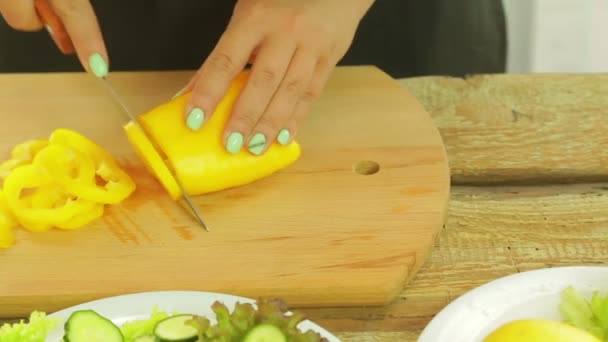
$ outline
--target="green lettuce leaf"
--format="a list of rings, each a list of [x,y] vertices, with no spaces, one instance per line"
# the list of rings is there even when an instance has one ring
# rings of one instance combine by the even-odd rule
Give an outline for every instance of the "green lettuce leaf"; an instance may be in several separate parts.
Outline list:
[[[242,341],[245,336],[256,327],[262,325],[273,325],[281,330],[289,342],[324,342],[328,340],[317,333],[311,330],[304,332],[297,329],[297,325],[306,318],[302,313],[294,312],[293,315],[287,315],[287,304],[283,301],[279,299],[269,298],[260,298],[257,302],[257,310],[250,304],[237,303],[232,313],[228,309],[223,303],[217,301],[212,305],[212,309],[216,317],[217,323],[213,325],[201,324],[206,330],[201,333],[201,340],[207,342],[235,342]]]
[[[5,342],[44,342],[48,333],[54,329],[59,324],[59,320],[52,318],[48,318],[44,312],[35,311],[30,314],[28,322],[21,321],[13,324],[5,323],[0,328],[0,341]]]
[[[148,319],[138,320],[124,323],[120,328],[126,342],[130,342],[140,337],[145,335],[152,334],[156,323],[170,316],[166,311],[159,311],[157,307],[155,306],[152,313]]]
[[[559,308],[563,319],[567,323],[584,330],[594,335],[603,341],[608,342],[608,294],[602,296],[597,290],[593,294],[591,300],[586,299],[583,295],[578,292],[572,287],[567,287],[562,293],[562,301]]]

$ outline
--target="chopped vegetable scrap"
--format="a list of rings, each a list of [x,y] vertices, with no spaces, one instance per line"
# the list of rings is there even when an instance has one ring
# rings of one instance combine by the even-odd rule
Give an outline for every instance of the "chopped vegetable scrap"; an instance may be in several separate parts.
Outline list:
[[[49,138],[26,141],[14,147],[11,153],[11,158],[0,164],[0,179],[4,182],[0,191],[0,248],[9,248],[15,243],[14,228],[19,225],[30,232],[42,232],[54,228],[68,230],[80,228],[100,218],[104,212],[104,205],[120,203],[130,196],[136,188],[135,183],[126,172],[119,167],[111,155],[97,144],[77,132],[66,129],[56,129]]]

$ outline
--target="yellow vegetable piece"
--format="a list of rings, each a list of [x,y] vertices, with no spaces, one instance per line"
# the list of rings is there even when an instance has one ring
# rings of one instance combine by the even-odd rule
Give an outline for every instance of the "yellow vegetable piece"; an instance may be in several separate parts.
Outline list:
[[[199,195],[247,184],[268,176],[293,163],[300,157],[301,151],[299,144],[294,141],[284,147],[275,141],[262,156],[255,156],[245,149],[234,156],[225,150],[223,138],[224,128],[230,116],[233,105],[249,76],[249,72],[242,72],[232,83],[225,96],[219,104],[210,118],[199,131],[193,132],[185,125],[184,110],[191,93],[188,92],[141,115],[139,119],[141,124],[154,141],[148,141],[134,123],[125,124],[124,129],[130,142],[146,165],[174,199],[181,197],[177,184],[162,161],[167,160],[170,166],[181,180],[185,190],[191,195]],[[159,155],[152,146],[158,146]]]
[[[53,175],[71,193],[77,197],[105,204],[116,204],[124,200],[134,192],[136,185],[130,176],[118,166],[111,155],[94,142],[77,132],[65,129],[57,129],[52,134],[49,140],[51,144],[47,150],[43,150],[44,155],[39,157],[44,165],[53,165],[52,169],[56,170],[63,163],[73,164],[77,169],[78,177],[72,177],[63,170]],[[97,185],[95,174],[106,184]]]
[[[0,248],[8,248],[12,246],[15,242],[15,237],[13,229],[17,224],[16,220],[12,214],[6,202],[2,191],[0,191]]]
[[[51,208],[56,207],[59,203],[66,201],[68,196],[64,190],[57,184],[53,183],[53,184],[41,187],[31,191],[29,195],[22,197],[25,205],[34,208]],[[52,228],[52,225],[47,223],[36,223],[28,221],[26,218],[20,217],[18,222],[27,230],[33,232],[41,232],[46,231]]]
[[[39,195],[40,201],[36,202],[36,196],[31,194],[32,198],[28,200],[23,199],[22,193],[28,190],[37,191],[41,191],[41,189],[52,189],[57,184],[48,172],[43,168],[37,164],[27,164],[16,168],[5,178],[3,192],[8,206],[15,217],[25,228],[31,231],[40,231],[48,229],[51,226],[56,226],[72,219],[75,217],[93,209],[96,203],[91,201],[86,200],[69,196],[61,196],[57,194],[53,196],[47,195]]]
[[[48,140],[44,139],[35,139],[33,140],[29,140],[19,144],[14,147],[11,152],[11,158],[3,162],[0,166],[0,178],[5,178],[15,167],[26,164],[32,161],[37,152],[48,145]]]
[[[96,203],[91,210],[85,211],[75,216],[71,219],[65,222],[59,223],[55,226],[60,229],[69,230],[77,229],[89,224],[103,216],[104,212],[104,204]]]
[[[95,184],[95,168],[91,158],[74,150],[64,146],[55,144],[51,144],[43,149],[34,157],[33,164],[36,164],[45,169],[54,180],[58,184],[66,188],[67,191],[72,193],[77,184]],[[80,194],[73,193],[75,196],[81,197]]]
[[[498,328],[485,338],[482,342],[601,342],[598,338],[587,332],[563,322],[543,319],[528,319],[526,320],[519,320],[507,323]]]
[[[165,158],[161,157],[153,143],[146,136],[142,129],[132,121],[127,123],[124,128],[128,137],[140,159],[144,161],[145,166],[159,181],[165,188],[173,199],[178,199],[181,195],[178,184],[170,171],[164,163]]]
[[[55,227],[61,229],[78,229],[103,216],[105,204],[116,204],[127,198],[135,189],[136,185],[127,173],[121,169],[109,153],[91,140],[74,131],[66,129],[56,129],[48,139],[31,140],[16,145],[11,152],[11,158],[0,165],[0,172],[3,179],[3,188],[0,188],[0,248],[8,248],[15,243],[13,228],[18,225],[32,232],[42,232]]]

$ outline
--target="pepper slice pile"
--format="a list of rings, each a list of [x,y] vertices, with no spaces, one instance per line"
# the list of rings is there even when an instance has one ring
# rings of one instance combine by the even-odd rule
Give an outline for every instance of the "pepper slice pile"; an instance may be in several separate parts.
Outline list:
[[[39,232],[46,231],[54,227],[61,229],[78,229],[100,218],[104,212],[104,205],[120,203],[131,195],[136,187],[134,181],[116,163],[110,154],[88,138],[74,131],[66,129],[58,129],[53,132],[48,140],[33,140],[24,142],[13,148],[10,159],[0,165],[0,177],[4,180],[0,195],[0,248],[10,248],[15,242],[13,228],[18,225],[31,232]]]

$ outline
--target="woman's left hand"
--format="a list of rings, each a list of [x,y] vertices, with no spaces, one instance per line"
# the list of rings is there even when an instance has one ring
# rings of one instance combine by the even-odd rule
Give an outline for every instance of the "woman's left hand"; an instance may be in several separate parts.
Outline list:
[[[250,77],[234,106],[224,134],[224,144],[230,153],[236,154],[245,146],[253,155],[261,155],[275,139],[281,144],[288,144],[292,140],[314,101],[318,98],[332,70],[348,51],[360,21],[372,4],[372,0],[239,0],[227,28],[215,48],[189,83],[182,91],[192,90],[192,95],[185,114],[187,126],[196,131],[209,120],[216,107],[227,91],[233,79],[250,61],[252,65]]]

